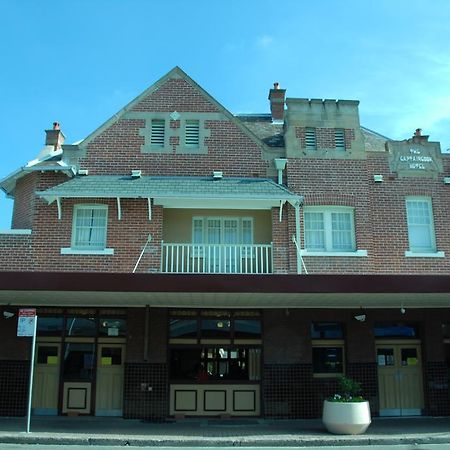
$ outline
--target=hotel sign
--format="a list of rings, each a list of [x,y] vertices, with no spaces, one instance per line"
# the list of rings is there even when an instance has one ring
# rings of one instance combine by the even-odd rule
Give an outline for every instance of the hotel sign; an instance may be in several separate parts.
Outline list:
[[[438,143],[428,142],[421,144],[413,143],[405,141],[401,142],[388,142],[388,149],[390,153],[390,167],[392,172],[397,172],[400,177],[425,177],[436,178],[439,173],[443,171],[440,148]]]

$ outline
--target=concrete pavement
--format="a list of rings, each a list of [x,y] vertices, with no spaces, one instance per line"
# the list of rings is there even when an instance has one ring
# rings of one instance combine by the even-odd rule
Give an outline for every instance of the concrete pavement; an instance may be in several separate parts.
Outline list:
[[[411,418],[374,418],[366,434],[357,436],[338,436],[327,433],[319,420],[208,419],[190,419],[160,423],[155,423],[137,420],[125,420],[121,418],[89,417],[40,417],[32,417],[31,433],[25,433],[25,418],[0,418],[0,443],[15,443],[67,445],[168,446],[212,447],[217,446],[277,446],[326,446],[335,447],[347,445],[427,444],[450,443],[450,418],[433,418],[429,417]]]

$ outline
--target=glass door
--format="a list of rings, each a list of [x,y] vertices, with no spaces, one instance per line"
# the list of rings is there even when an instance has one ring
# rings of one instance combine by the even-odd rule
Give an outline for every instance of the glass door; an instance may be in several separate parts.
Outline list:
[[[91,403],[92,385],[94,376],[95,344],[93,340],[90,342],[66,342],[64,346],[63,359],[63,400],[62,413],[91,414]]]

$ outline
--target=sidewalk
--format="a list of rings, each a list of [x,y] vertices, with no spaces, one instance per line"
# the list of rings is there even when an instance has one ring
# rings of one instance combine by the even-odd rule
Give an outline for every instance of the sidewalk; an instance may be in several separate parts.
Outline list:
[[[25,433],[26,423],[25,418],[0,418],[0,443],[54,444],[59,445],[70,444],[74,445],[161,446],[184,446],[206,447],[219,445],[226,446],[324,446],[336,447],[342,445],[431,444],[450,443],[450,418],[375,418],[366,434],[357,436],[337,436],[327,433],[319,420],[283,420],[243,419],[239,420],[199,419],[191,419],[180,421],[168,421],[164,423],[154,423],[137,420],[125,420],[121,418],[89,417],[32,417],[31,427],[32,433]]]

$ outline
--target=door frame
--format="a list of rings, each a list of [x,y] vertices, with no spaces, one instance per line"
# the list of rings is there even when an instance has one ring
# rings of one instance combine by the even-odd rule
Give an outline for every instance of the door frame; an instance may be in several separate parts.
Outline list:
[[[378,357],[377,350],[380,348],[392,348],[394,353],[395,363],[393,368],[398,372],[402,371],[401,359],[401,355],[400,353],[402,348],[415,348],[417,351],[420,380],[420,400],[421,404],[420,408],[403,408],[401,403],[402,401],[400,396],[398,400],[399,408],[387,408],[381,409],[381,405],[379,405],[379,416],[415,416],[422,415],[422,411],[424,407],[423,365],[422,348],[421,340],[415,339],[379,339],[375,341],[375,349],[377,369],[377,379],[378,383],[379,399],[381,390],[380,383],[380,366],[378,363]],[[400,380],[397,376],[403,374],[399,373],[396,375],[396,385],[395,389],[397,392],[400,385]]]

